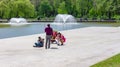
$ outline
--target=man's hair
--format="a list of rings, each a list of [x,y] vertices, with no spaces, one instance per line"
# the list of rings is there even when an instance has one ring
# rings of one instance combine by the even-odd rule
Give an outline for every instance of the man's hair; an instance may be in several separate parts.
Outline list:
[[[50,24],[47,24],[48,27],[50,27]]]

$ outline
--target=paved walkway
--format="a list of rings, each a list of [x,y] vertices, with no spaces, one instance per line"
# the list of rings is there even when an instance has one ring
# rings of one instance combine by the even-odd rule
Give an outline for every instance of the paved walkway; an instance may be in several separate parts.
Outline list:
[[[57,46],[56,44],[52,44],[50,49],[47,50],[43,48],[34,48],[32,47],[34,43],[39,35],[43,37],[45,37],[45,34],[39,34],[26,36],[10,38],[2,39],[0,39],[0,67],[88,67],[96,63],[112,56],[116,54],[120,53],[120,48],[119,50],[120,44],[120,28],[116,27],[86,27],[88,28],[83,28],[71,30],[63,31],[61,32],[66,36],[67,40],[67,41],[64,46]]]

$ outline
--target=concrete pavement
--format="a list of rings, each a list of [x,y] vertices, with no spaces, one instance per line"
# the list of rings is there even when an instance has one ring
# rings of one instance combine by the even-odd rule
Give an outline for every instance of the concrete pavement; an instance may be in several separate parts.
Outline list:
[[[120,44],[120,28],[118,27],[85,27],[87,28],[83,28],[75,29],[71,30],[61,31],[65,36],[67,40],[67,41],[64,46],[57,46],[56,44],[52,44],[51,47],[51,49],[47,49],[47,51],[44,47],[42,48],[36,48],[32,47],[37,39],[38,36],[42,36],[44,39],[45,35],[46,34],[39,34],[24,36],[20,37],[8,38],[4,39],[0,39],[0,67],[89,67],[94,64],[98,62],[106,59],[110,57],[119,53],[120,53],[120,48],[119,50]]]

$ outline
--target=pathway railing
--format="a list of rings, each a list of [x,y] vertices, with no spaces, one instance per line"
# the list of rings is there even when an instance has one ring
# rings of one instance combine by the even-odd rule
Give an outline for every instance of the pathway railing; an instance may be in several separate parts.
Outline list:
[[[76,18],[77,22],[117,22],[118,20],[104,19],[106,20],[102,19],[98,20],[94,19],[95,20],[91,19],[86,19]],[[28,22],[54,22],[54,20],[48,20],[50,19],[42,20],[37,20],[31,19],[27,19]],[[0,19],[0,23],[6,23],[10,21],[6,19]],[[120,20],[119,19],[119,21],[120,21]]]

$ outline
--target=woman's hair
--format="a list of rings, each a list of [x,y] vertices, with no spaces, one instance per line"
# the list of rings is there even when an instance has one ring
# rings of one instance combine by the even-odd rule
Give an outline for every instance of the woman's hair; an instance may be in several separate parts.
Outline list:
[[[38,38],[41,39],[40,35]]]

